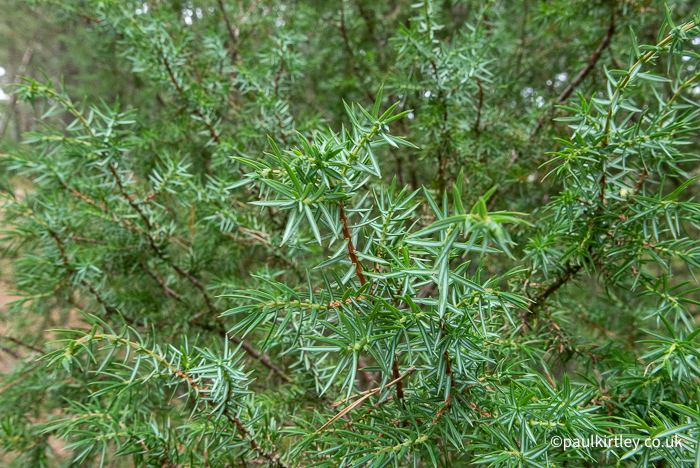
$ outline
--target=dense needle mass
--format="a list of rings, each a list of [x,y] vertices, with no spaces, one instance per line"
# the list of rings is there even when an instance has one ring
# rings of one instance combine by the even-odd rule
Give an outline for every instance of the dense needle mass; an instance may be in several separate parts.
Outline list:
[[[371,1],[108,1],[0,2],[8,35],[0,39],[1,78],[0,129],[0,201],[3,283],[14,298],[0,308],[0,465],[14,467],[470,467],[700,466],[699,238],[700,20],[695,2],[477,0]],[[590,445],[597,439],[621,443]]]

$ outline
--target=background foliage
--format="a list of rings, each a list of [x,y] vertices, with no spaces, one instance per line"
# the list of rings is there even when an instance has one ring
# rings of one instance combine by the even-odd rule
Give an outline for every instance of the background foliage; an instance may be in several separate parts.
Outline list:
[[[700,30],[695,2],[643,0],[575,1],[243,1],[1,1],[0,64],[6,69],[0,87],[13,95],[0,106],[3,278],[15,298],[2,309],[0,431],[4,466],[115,466],[202,467],[247,466],[700,466],[698,282],[700,205],[696,204],[700,82]],[[677,447],[553,447],[551,439],[595,435],[682,440]]]

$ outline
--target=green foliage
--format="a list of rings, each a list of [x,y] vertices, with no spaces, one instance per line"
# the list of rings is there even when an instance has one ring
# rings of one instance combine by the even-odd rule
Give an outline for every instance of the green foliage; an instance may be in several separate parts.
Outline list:
[[[78,0],[33,8],[53,16],[56,27],[78,27],[102,52],[97,58],[135,80],[125,93],[80,99],[50,71],[24,78],[15,95],[36,113],[34,126],[18,141],[7,138],[0,158],[4,256],[10,263],[14,300],[2,317],[10,325],[0,350],[15,358],[0,387],[0,437],[7,466],[279,467],[492,466],[700,466],[700,348],[697,336],[700,205],[696,203],[700,120],[700,18],[682,1],[671,10],[656,2],[424,1],[416,4],[369,2],[129,2]],[[555,441],[596,438],[638,441],[632,446],[558,445]],[[653,29],[659,36],[635,36]]]

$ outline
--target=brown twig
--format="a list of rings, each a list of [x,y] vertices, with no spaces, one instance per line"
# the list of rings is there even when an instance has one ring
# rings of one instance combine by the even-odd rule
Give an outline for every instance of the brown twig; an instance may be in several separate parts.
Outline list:
[[[452,395],[449,395],[444,405],[436,414],[432,422],[433,424],[437,424],[439,421],[449,409],[453,398]]]
[[[614,17],[612,15],[610,24],[605,35],[593,53],[588,59],[586,64],[557,98],[555,104],[563,104],[566,100],[591,72],[603,53],[609,46],[616,29]],[[544,115],[540,117],[534,130],[530,137],[531,143],[543,127],[546,116]]]
[[[196,108],[194,112],[200,117],[205,125],[209,131],[211,136],[218,144],[222,144],[220,138],[218,134],[209,121],[205,116],[203,112],[200,108]],[[167,58],[163,57],[163,62],[170,79],[173,84],[178,92],[183,98],[187,99],[183,89],[178,82],[174,75]]]
[[[572,279],[583,268],[582,264],[573,265],[568,264],[560,276],[545,290],[533,297],[533,302],[530,306],[530,311],[532,312],[538,308],[541,308],[549,297],[553,294],[560,288]]]
[[[269,357],[258,351],[240,338],[232,335],[229,335],[224,326],[220,321],[220,313],[214,305],[211,297],[207,292],[205,287],[199,280],[179,266],[171,262],[161,247],[156,244],[153,236],[150,231],[152,225],[148,217],[139,204],[135,202],[126,190],[117,171],[113,164],[109,164],[109,169],[115,179],[120,192],[127,202],[140,216],[148,228],[150,232],[140,231],[146,236],[149,241],[149,246],[164,263],[172,268],[182,277],[186,279],[199,290],[207,305],[208,310],[216,319],[216,330],[223,333],[228,339],[237,344],[251,356],[258,360],[264,365],[288,382],[293,380],[277,366],[270,361]]]
[[[234,28],[226,12],[224,4],[222,0],[218,0],[218,6],[220,11],[222,15],[228,31],[229,35],[231,41],[229,47],[231,55],[231,63],[235,64],[237,60],[238,52],[237,47],[240,34],[240,28]]]
[[[605,198],[605,193],[607,184],[606,179],[606,173],[604,167],[604,163],[601,159],[601,171],[602,173],[600,181],[599,179],[600,190],[599,197],[600,201],[603,206],[607,205],[607,201]]]
[[[228,420],[237,428],[238,434],[241,438],[249,443],[251,449],[270,462],[276,467],[285,468],[285,465],[279,461],[279,455],[267,452],[261,448],[245,425],[225,406],[224,411]],[[172,371],[172,375],[184,380],[203,397],[209,397],[208,389],[203,387],[196,382],[192,377],[178,369]]]
[[[404,405],[404,397],[405,397],[402,383],[399,379],[400,375],[399,370],[398,356],[396,354],[395,357],[392,368],[393,376],[394,380],[398,380],[396,385],[396,395],[400,405],[403,407]]]
[[[632,195],[635,196],[639,194],[643,186],[645,181],[649,174],[645,167],[639,176],[634,188],[633,191]],[[634,204],[635,200],[630,197],[628,204]]]
[[[91,16],[80,13],[78,13],[78,16],[84,19],[89,22],[96,23],[100,23],[103,21],[101,20]]]
[[[157,282],[161,287],[166,295],[167,295],[179,302],[182,302],[180,295],[172,289],[168,287],[164,279],[158,275],[151,269],[147,265],[145,261],[142,258],[140,263],[143,270]]]
[[[580,71],[576,76],[562,92],[557,98],[557,102],[563,103],[589,74],[595,66],[605,49],[609,47],[616,28],[615,22],[613,17],[605,35],[593,53],[589,58],[586,65]]]
[[[42,349],[27,343],[17,338],[9,336],[4,335],[0,335],[0,339],[4,339],[12,342],[18,345],[41,354],[45,354],[47,352]]]
[[[32,376],[32,372],[38,368],[39,364],[37,363],[28,369],[24,371],[19,377],[0,388],[0,395],[6,391],[19,383],[24,380]]]
[[[71,265],[66,253],[64,243],[55,231],[49,229],[48,231],[50,235],[56,243],[65,269],[67,274],[71,279],[76,270]],[[86,288],[105,309],[108,313],[113,314],[118,313],[114,307],[108,305],[100,293],[90,283],[85,280],[81,280],[79,284]]]
[[[474,409],[480,412],[481,415],[485,417],[490,418],[492,417],[492,415],[480,407],[475,403],[472,401],[469,402],[469,403],[472,407]]]
[[[238,337],[230,334],[226,331],[222,323],[217,321],[218,329],[224,331],[229,340],[241,346],[248,355],[258,360],[281,378],[287,382],[292,382],[292,378],[270,360],[269,356],[258,351],[249,344]]]
[[[352,263],[355,265],[355,269],[361,286],[365,285],[367,281],[364,275],[362,267],[357,257],[355,248],[352,240],[352,236],[349,229],[348,222],[344,209],[344,205],[341,201],[339,204],[339,218],[342,224],[343,237],[348,241],[348,254]]]
[[[536,311],[544,307],[547,299],[568,282],[583,268],[582,264],[573,265],[568,264],[564,270],[550,286],[543,291],[532,297],[532,301],[527,310],[523,310],[520,315],[521,321],[521,335],[525,334],[527,330],[527,324],[529,315],[536,313]]]
[[[134,225],[127,220],[122,220],[114,213],[107,208],[99,205],[87,197],[63,184],[66,189],[72,194],[86,203],[110,215],[117,224],[140,233],[148,238],[150,247],[162,261],[172,268],[181,276],[185,278],[201,292],[210,311],[217,320],[215,327],[204,325],[200,326],[211,331],[217,331],[242,348],[252,357],[258,360],[287,382],[292,382],[291,378],[270,360],[268,356],[258,351],[240,338],[230,335],[220,321],[220,313],[215,307],[203,284],[193,276],[180,267],[171,263],[160,247],[156,243],[151,234]],[[117,180],[117,185],[120,189],[120,193],[142,218],[148,219],[139,206],[126,191],[116,169],[110,163],[110,171]],[[108,305],[99,293],[93,286],[83,280],[81,284],[89,290],[96,298],[99,303],[110,313],[117,313],[116,309]],[[48,231],[58,244],[64,264],[68,268],[69,276],[74,272],[68,260],[63,243],[54,231]],[[149,220],[148,225],[152,225]],[[171,293],[171,297],[176,298]],[[180,295],[173,291],[178,296]]]

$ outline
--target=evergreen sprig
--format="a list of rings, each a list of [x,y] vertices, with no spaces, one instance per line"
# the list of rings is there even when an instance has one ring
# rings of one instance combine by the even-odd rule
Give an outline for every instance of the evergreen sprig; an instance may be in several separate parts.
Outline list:
[[[700,466],[700,347],[697,334],[700,206],[697,202],[700,20],[683,1],[675,11],[645,2],[577,2],[573,4],[488,1],[392,3],[356,1],[330,6],[309,2],[125,2],[89,0],[62,4],[61,19],[82,22],[111,65],[134,78],[133,95],[78,99],[71,87],[50,76],[24,79],[15,96],[36,111],[35,126],[0,156],[4,256],[10,261],[15,300],[3,317],[12,325],[0,343],[15,364],[0,380],[0,438],[9,466],[307,467],[469,466],[518,467],[577,466]],[[631,446],[557,445],[554,441],[594,438],[638,441]],[[59,437],[67,458],[51,453]],[[641,35],[653,26],[659,37]]]

